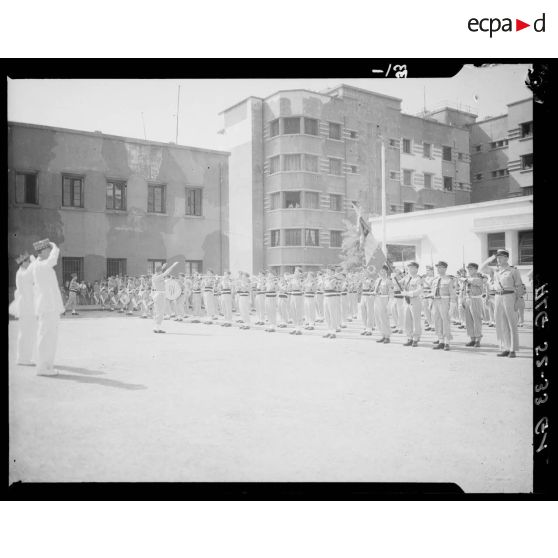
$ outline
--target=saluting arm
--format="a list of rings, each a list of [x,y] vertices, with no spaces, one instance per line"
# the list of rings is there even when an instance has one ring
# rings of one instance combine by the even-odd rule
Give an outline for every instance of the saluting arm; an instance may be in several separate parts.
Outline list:
[[[49,267],[54,267],[57,263],[58,258],[59,256],[60,250],[56,244],[52,242],[50,242],[50,244],[52,248],[50,253],[47,259],[45,260],[47,265],[51,266]]]
[[[487,269],[490,263],[496,260],[496,256],[494,255],[492,256],[491,256],[486,260],[480,264],[479,269],[480,272],[487,271]]]

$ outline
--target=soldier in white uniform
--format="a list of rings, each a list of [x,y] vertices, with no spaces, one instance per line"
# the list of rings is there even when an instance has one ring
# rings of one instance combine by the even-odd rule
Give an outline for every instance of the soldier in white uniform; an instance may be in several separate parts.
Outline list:
[[[374,281],[373,278],[373,273],[371,269],[364,269],[364,276],[362,280],[361,299],[360,304],[361,316],[364,328],[360,335],[370,336],[372,335],[372,331],[374,327],[374,302],[375,298],[373,294]]]
[[[251,304],[251,283],[249,274],[244,272],[240,272],[240,276],[237,288],[237,291],[239,299],[239,309],[242,320],[242,323],[239,329],[246,330],[250,329],[251,320],[250,316]]]
[[[79,283],[77,277],[77,273],[71,273],[71,280],[68,287],[69,293],[68,299],[66,307],[71,309],[71,315],[78,315],[76,310],[77,302],[77,296],[80,289]]]
[[[264,330],[267,332],[275,332],[277,323],[277,282],[276,278],[272,272],[268,270],[265,286],[265,313],[268,323],[268,327]]]
[[[432,305],[432,318],[433,316],[437,340],[434,344],[433,349],[438,350],[442,349],[448,351],[451,349],[449,343],[452,338],[451,330],[450,307],[451,303],[455,301],[457,296],[454,286],[454,279],[450,276],[446,274],[448,265],[446,262],[441,261],[436,264],[438,275],[432,280],[432,294],[433,298]]]
[[[161,328],[162,323],[164,316],[166,299],[165,288],[165,279],[179,262],[174,262],[169,268],[165,270],[165,265],[157,264],[151,279],[152,283],[152,297],[153,301],[154,333],[165,333]]]
[[[339,319],[338,315],[340,303],[337,288],[337,282],[332,268],[328,268],[323,280],[324,296],[324,315],[327,331],[322,337],[326,338],[336,339],[336,331]]]
[[[478,264],[474,263],[467,264],[467,275],[464,285],[464,297],[463,301],[464,305],[466,326],[470,341],[464,346],[473,347],[480,347],[480,341],[482,337],[482,320],[483,306],[482,297],[485,286],[485,280],[478,272]]]
[[[497,340],[499,341],[501,352],[496,356],[515,358],[519,347],[519,342],[517,326],[517,304],[518,292],[521,292],[522,281],[519,271],[509,264],[509,251],[500,248],[497,253],[482,264],[480,270],[484,270],[490,262],[496,260],[499,268],[494,272],[495,298],[495,315]]]
[[[232,327],[232,288],[233,284],[230,271],[225,271],[220,283],[220,291],[221,305],[223,312],[224,318],[223,327]]]
[[[57,375],[58,371],[54,369],[54,361],[57,345],[60,316],[64,311],[64,307],[54,267],[57,263],[60,251],[58,247],[47,239],[34,243],[34,247],[38,254],[38,258],[31,263],[32,274],[34,286],[34,306],[37,319],[37,343],[36,347],[38,375],[44,376]]]
[[[10,306],[10,312],[14,317],[18,318],[18,329],[16,349],[16,361],[18,365],[34,366],[33,357],[33,353],[35,349],[37,324],[34,307],[33,280],[32,270],[30,267],[32,257],[26,252],[15,259],[19,266],[15,276],[16,290],[14,294],[14,300]]]
[[[381,333],[382,337],[376,341],[379,343],[390,343],[390,335],[391,331],[389,322],[388,309],[389,298],[393,291],[393,285],[392,281],[389,277],[389,266],[384,264],[379,271],[379,276],[374,285],[374,315]]]
[[[412,261],[407,266],[409,274],[405,279],[402,285],[404,289],[402,293],[405,298],[406,303],[404,319],[405,330],[408,340],[402,345],[416,347],[421,337],[421,308],[422,280],[418,273],[419,263]]]
[[[316,282],[312,272],[308,272],[306,279],[303,281],[304,301],[304,313],[306,324],[304,328],[308,330],[314,330],[316,318]]]
[[[434,276],[434,271],[432,266],[426,266],[426,273],[423,278],[423,287],[422,306],[423,312],[425,319],[425,331],[429,331],[434,328],[433,325],[431,313],[432,296],[431,291],[431,286]]]

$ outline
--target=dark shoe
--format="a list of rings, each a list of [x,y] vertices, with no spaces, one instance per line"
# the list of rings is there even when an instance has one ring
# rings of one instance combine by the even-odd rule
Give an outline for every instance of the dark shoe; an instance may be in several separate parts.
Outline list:
[[[332,335],[328,333],[329,334],[325,334],[321,336],[324,338],[328,338]]]
[[[385,338],[383,341],[384,344],[388,344],[390,343],[390,339],[389,338]]]
[[[475,341],[473,346],[477,348],[478,348],[482,345],[480,345],[480,340],[477,340]]]
[[[366,330],[362,332],[361,331],[360,335],[367,335],[367,331]]]
[[[412,340],[408,340],[407,342],[402,345],[405,346],[411,346],[413,345],[413,341]]]
[[[417,347],[418,345],[418,341],[413,341],[412,343],[412,347]]]
[[[509,351],[503,351],[499,353],[496,355],[499,357],[508,357],[510,353]]]
[[[444,350],[447,351],[451,350],[450,349],[450,345],[449,344],[445,344],[444,346]]]
[[[296,330],[293,330],[289,332],[289,334],[294,335],[296,334]]]
[[[509,352],[508,357],[511,358],[516,358],[516,355],[514,351],[510,351],[512,352]]]
[[[334,334],[330,334],[329,337],[331,339],[335,339],[336,337],[336,335]]]
[[[433,345],[432,349],[437,350],[444,349],[444,344],[439,342],[434,345]]]
[[[472,340],[464,345],[467,347],[473,347],[475,345],[475,341]]]
[[[383,343],[385,339],[385,337],[383,337],[377,340],[375,341],[378,343]]]

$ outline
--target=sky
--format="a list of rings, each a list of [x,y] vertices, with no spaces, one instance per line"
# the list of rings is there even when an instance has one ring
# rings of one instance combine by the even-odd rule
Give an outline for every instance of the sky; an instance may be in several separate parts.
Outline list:
[[[425,108],[432,109],[447,104],[473,110],[480,119],[506,113],[506,104],[532,96],[524,83],[529,64],[503,64],[484,68],[465,66],[456,77],[445,79],[355,79],[342,77],[322,79],[181,80],[171,79],[120,80],[116,79],[85,80],[81,79],[8,80],[8,120],[13,121],[40,124],[123,136],[163,142],[175,141],[178,91],[180,85],[179,133],[178,144],[211,149],[226,149],[225,138],[217,132],[224,127],[219,112],[249,96],[265,97],[278,90],[299,88],[320,91],[344,83],[401,98],[403,112],[416,115]]]

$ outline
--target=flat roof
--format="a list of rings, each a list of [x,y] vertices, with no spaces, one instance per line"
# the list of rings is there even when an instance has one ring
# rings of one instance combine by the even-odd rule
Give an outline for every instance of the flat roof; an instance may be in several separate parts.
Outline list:
[[[401,116],[404,117],[408,117],[418,119],[422,121],[437,125],[444,126],[453,130],[459,130],[467,133],[467,129],[465,125],[461,126],[453,125],[441,122],[433,118],[423,117],[415,115],[404,113],[402,111]]]
[[[402,99],[397,97],[392,96],[370,90],[365,89],[351,85],[342,83],[334,88],[328,90],[328,95],[332,92],[342,88],[346,88],[351,89],[370,95],[384,98],[397,101],[402,103]]]
[[[202,148],[172,143],[168,143],[114,135],[100,132],[94,132],[37,124],[8,121],[8,127],[15,126],[25,128],[32,128],[57,131],[58,132],[76,134],[92,137],[101,137],[129,143],[134,143],[146,145],[155,145],[193,151],[198,151],[206,153],[210,153],[230,156],[230,152],[226,151]]]
[[[387,215],[385,219],[401,219],[418,214],[429,215],[433,215],[456,212],[467,210],[473,210],[488,207],[493,207],[505,205],[511,205],[528,202],[533,202],[533,195],[528,196],[515,196],[511,198],[507,198],[483,202],[460,204],[458,205],[442,207],[434,209],[429,209],[414,211],[406,213],[399,213],[391,215]],[[371,219],[374,221],[381,220],[382,216],[378,216]]]
[[[510,106],[526,102],[533,102],[533,97],[529,97],[521,100],[515,101],[511,103],[508,103],[507,106]]]

